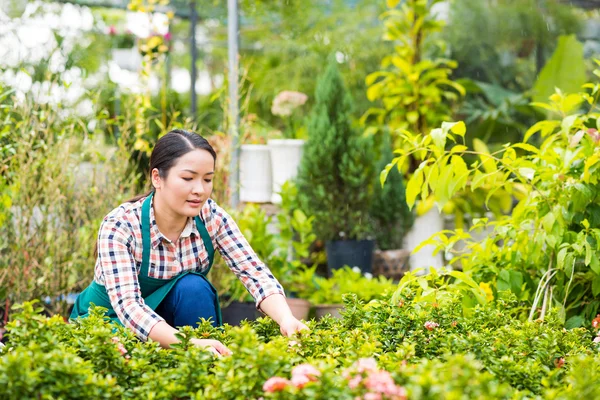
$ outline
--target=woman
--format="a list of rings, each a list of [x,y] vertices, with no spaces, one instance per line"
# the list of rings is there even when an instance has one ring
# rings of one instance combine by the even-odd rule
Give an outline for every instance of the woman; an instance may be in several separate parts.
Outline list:
[[[152,192],[121,205],[106,216],[101,225],[98,238],[98,252],[93,283],[77,297],[71,318],[86,317],[91,303],[108,308],[108,316],[132,330],[142,340],[152,339],[165,348],[178,341],[175,335],[179,326],[196,326],[200,318],[210,319],[215,326],[222,324],[216,290],[205,277],[211,267],[215,247],[255,300],[257,308],[277,322],[283,335],[288,336],[307,327],[293,316],[287,304],[282,287],[269,270],[258,258],[230,216],[210,198],[215,173],[216,153],[209,143],[199,135],[182,130],[173,130],[158,140],[151,155],[150,164]],[[193,339],[195,345],[207,347],[216,354],[230,354],[229,350],[217,340]]]

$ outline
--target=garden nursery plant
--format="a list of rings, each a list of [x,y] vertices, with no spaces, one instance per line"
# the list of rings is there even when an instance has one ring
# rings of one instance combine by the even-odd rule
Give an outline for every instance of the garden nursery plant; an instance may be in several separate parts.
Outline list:
[[[425,136],[406,131],[402,133],[407,145],[397,151],[397,158],[382,172],[382,181],[390,169],[405,162],[410,157],[416,157],[420,164],[407,183],[407,202],[411,207],[418,198],[424,199],[433,194],[440,209],[459,191],[485,187],[489,197],[501,190],[515,197],[516,204],[511,214],[491,222],[486,219],[475,220],[474,229],[487,225],[494,233],[478,241],[462,229],[442,232],[424,244],[433,243],[449,257],[451,265],[459,265],[478,281],[489,282],[498,291],[508,289],[530,306],[529,319],[542,318],[553,308],[568,327],[580,326],[597,314],[600,304],[600,260],[596,251],[600,237],[600,211],[597,201],[599,189],[598,170],[600,166],[600,122],[597,104],[600,85],[590,83],[583,86],[584,92],[569,94],[557,90],[548,103],[533,103],[547,112],[547,119],[538,122],[526,132],[523,142],[506,144],[498,151],[490,152],[482,141],[474,141],[474,150],[461,143],[465,133],[464,123],[444,123]],[[460,240],[467,244],[459,252],[455,246]],[[465,160],[474,155],[476,159],[468,164]]]
[[[461,299],[470,286],[462,281],[449,282],[450,274],[416,278],[408,273],[395,295],[365,303],[353,295],[344,296],[345,310],[341,319],[327,317],[307,323],[311,330],[290,338],[282,336],[273,320],[264,319],[234,327],[213,328],[207,321],[181,330],[180,343],[167,350],[152,342],[140,342],[127,329],[111,324],[103,315],[104,309],[96,308],[88,318],[67,323],[59,316],[48,317],[40,315],[37,303],[26,303],[16,308],[8,328],[8,344],[0,352],[0,398],[23,399],[56,398],[235,399],[572,399],[593,398],[600,388],[600,365],[599,346],[594,338],[600,319],[585,322],[585,328],[564,329],[558,314],[553,309],[544,320],[524,321],[519,318],[519,303],[513,293],[505,291],[466,310]],[[219,339],[233,351],[232,356],[218,357],[189,343],[192,337]]]

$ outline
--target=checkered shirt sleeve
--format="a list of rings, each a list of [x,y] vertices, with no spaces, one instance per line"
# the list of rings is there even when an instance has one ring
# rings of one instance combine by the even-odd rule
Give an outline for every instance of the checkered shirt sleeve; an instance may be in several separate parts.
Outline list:
[[[209,225],[209,235],[211,230],[215,230],[215,236],[216,248],[220,253],[228,266],[235,274],[255,300],[256,307],[260,309],[260,303],[268,297],[274,294],[280,294],[285,296],[283,288],[268,268],[258,257],[230,215],[214,202],[214,201],[209,200],[210,207],[212,212],[213,223]]]
[[[121,322],[135,333],[141,340],[146,341],[151,330],[155,324],[163,320],[160,316],[144,303],[138,280],[138,274],[132,248],[135,240],[135,232],[130,222],[108,217],[103,222],[100,228],[98,240],[98,255],[97,262],[104,279],[104,285],[106,289],[112,306]]]

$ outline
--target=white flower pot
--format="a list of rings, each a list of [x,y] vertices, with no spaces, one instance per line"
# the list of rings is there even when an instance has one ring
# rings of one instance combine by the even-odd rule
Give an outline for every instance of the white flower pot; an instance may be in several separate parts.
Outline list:
[[[126,49],[120,48],[112,49],[111,52],[112,56],[112,60],[122,69],[130,71],[138,71],[142,64],[142,58],[137,48],[135,47]]]
[[[444,262],[442,256],[442,252],[438,252],[435,256],[433,253],[435,246],[431,245],[424,246],[416,253],[412,253],[413,250],[436,233],[444,230],[444,222],[443,215],[438,212],[437,208],[434,207],[425,214],[416,218],[413,226],[409,232],[405,235],[403,248],[412,251],[409,259],[411,271],[419,268],[423,269],[422,273],[427,273],[431,267],[438,270],[444,266]]]
[[[265,145],[242,145],[240,155],[240,201],[261,203],[270,202],[272,190],[271,165],[269,146]]]
[[[271,165],[273,184],[273,190],[271,202],[277,204],[281,203],[281,197],[279,193],[283,184],[287,181],[296,177],[302,156],[303,150],[304,140],[298,139],[272,139],[267,142],[271,153]]]

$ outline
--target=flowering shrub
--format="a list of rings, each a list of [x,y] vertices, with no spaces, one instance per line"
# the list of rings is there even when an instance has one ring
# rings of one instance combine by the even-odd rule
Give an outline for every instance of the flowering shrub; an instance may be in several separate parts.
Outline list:
[[[450,290],[436,304],[415,301],[415,287],[409,285],[402,290],[399,303],[392,303],[389,298],[364,304],[354,296],[345,296],[346,310],[343,319],[326,318],[308,323],[311,330],[290,339],[281,336],[275,323],[268,318],[238,327],[215,328],[203,321],[197,329],[182,328],[181,342],[170,350],[161,349],[157,343],[141,343],[124,327],[112,325],[105,320],[101,308],[94,309],[89,318],[67,324],[59,317],[45,317],[38,314],[33,303],[26,303],[9,324],[7,347],[0,349],[0,398],[92,398],[231,399],[246,398],[285,399],[401,399],[484,398],[488,399],[523,398],[575,399],[592,398],[600,387],[600,347],[593,341],[595,331],[584,328],[564,330],[555,314],[550,313],[545,321],[523,322],[513,318],[516,312],[514,295],[474,308],[469,316],[463,315],[460,296]],[[219,339],[233,351],[233,356],[216,358],[206,350],[190,345],[191,337]],[[436,325],[431,331],[426,327]]]

